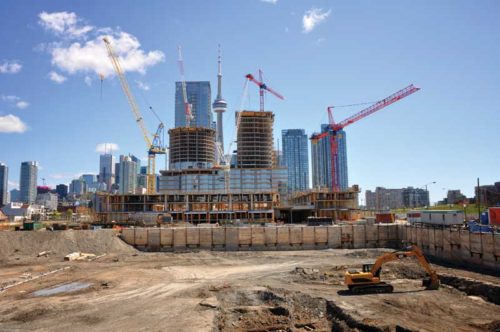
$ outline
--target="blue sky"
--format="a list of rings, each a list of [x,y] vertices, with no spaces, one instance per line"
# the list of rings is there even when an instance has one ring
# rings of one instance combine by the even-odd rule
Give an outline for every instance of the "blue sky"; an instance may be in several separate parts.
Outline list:
[[[179,80],[176,47],[182,44],[187,80],[210,80],[215,92],[217,44],[221,43],[223,54],[223,95],[230,105],[225,117],[226,141],[233,136],[234,111],[240,107],[245,74],[263,69],[267,83],[287,98],[283,101],[268,97],[266,107],[276,113],[275,141],[284,128],[304,128],[309,135],[327,121],[326,107],[381,99],[411,83],[421,87],[421,91],[347,128],[349,175],[350,184],[360,184],[363,190],[384,187],[422,186],[434,180],[438,183],[429,186],[432,202],[442,198],[447,188],[458,189],[471,196],[477,176],[484,184],[500,180],[500,156],[498,152],[500,114],[499,110],[500,6],[499,1],[284,1],[235,0],[219,1],[4,1],[0,2],[0,44],[0,160],[9,165],[11,186],[19,182],[19,169],[21,161],[36,160],[41,164],[40,176],[51,185],[66,183],[81,173],[98,171],[98,144],[106,142],[118,145],[117,155],[131,153],[145,158],[145,146],[117,80],[99,43],[99,36],[108,35],[120,46],[126,61],[127,76],[149,129],[154,130],[157,123],[146,107],[153,106],[169,128],[174,124],[174,81]],[[258,90],[250,85],[245,107],[258,109]],[[335,115],[338,121],[360,109],[340,108]],[[105,74],[101,99],[99,75]]]

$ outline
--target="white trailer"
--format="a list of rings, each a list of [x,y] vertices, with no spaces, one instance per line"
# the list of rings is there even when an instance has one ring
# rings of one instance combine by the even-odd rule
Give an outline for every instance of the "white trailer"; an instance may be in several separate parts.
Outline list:
[[[444,226],[463,225],[465,220],[465,216],[463,211],[457,210],[423,210],[419,212],[421,213],[420,223],[424,224]]]

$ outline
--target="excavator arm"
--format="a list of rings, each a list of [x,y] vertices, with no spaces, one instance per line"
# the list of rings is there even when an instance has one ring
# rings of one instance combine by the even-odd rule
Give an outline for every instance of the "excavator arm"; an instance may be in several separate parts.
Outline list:
[[[371,268],[371,272],[365,272],[347,271],[345,281],[346,285],[352,290],[358,290],[358,293],[369,292],[372,290],[376,292],[392,292],[392,286],[385,283],[380,280],[380,275],[382,267],[386,263],[408,257],[415,257],[419,263],[426,272],[428,276],[423,281],[423,285],[428,289],[439,289],[439,280],[436,271],[432,269],[430,264],[419,247],[412,245],[404,251],[397,251],[384,254],[378,258]]]

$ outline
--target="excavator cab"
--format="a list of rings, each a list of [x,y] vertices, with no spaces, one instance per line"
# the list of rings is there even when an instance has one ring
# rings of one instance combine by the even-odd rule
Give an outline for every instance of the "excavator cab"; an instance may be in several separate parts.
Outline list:
[[[372,263],[365,263],[364,265],[363,263],[362,270],[364,272],[371,272],[371,270],[374,264]]]

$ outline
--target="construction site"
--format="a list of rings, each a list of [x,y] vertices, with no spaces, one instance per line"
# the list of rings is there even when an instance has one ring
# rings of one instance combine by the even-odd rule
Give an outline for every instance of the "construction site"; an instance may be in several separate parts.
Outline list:
[[[235,248],[218,246],[219,236],[213,233],[214,250],[184,245],[175,237],[176,252],[145,252],[127,244],[112,230],[43,232],[0,232],[0,329],[5,331],[43,330],[60,331],[150,330],[177,331],[498,331],[500,327],[500,291],[498,269],[500,237],[480,240],[461,234],[461,248],[446,236],[441,243],[429,243],[421,232],[409,227],[404,231],[390,225],[375,232],[367,233],[369,242],[361,241],[359,230],[347,226],[326,236],[319,232],[316,239],[303,227],[297,231],[290,229],[287,233],[288,248],[268,245],[265,251],[252,250],[252,243],[264,243],[257,230],[241,232],[241,244]],[[427,271],[412,257],[398,259],[383,266],[380,279],[394,288],[392,293],[353,295],[345,283],[345,272],[360,269],[365,262],[393,256],[391,248],[403,233],[411,235],[425,251],[440,282],[439,289],[427,290],[421,284]],[[76,251],[94,254],[88,259],[65,261],[62,257]],[[474,259],[475,265],[463,265],[468,269],[460,269],[456,264]],[[321,250],[304,250],[309,242],[316,249],[316,240]],[[286,242],[280,230],[279,242]],[[476,253],[482,243],[485,251]],[[134,240],[142,241],[138,232]],[[168,245],[163,235],[164,246]],[[123,234],[129,240],[131,235]]]
[[[309,138],[317,151],[324,149],[324,159],[313,161],[323,184],[304,190],[289,190],[288,169],[279,162],[280,150],[276,151],[274,137],[275,114],[265,108],[265,94],[281,100],[283,96],[265,83],[260,70],[258,77],[246,74],[243,96],[252,84],[258,86],[260,110],[249,110],[242,107],[235,111],[234,125],[224,127],[222,114],[228,109],[222,95],[221,61],[219,53],[217,96],[210,109],[217,114],[217,121],[200,126],[202,116],[188,97],[182,54],[179,46],[183,123],[168,130],[168,147],[163,140],[164,123],[160,122],[154,134],[149,133],[110,41],[104,37],[104,45],[146,145],[148,156],[146,192],[139,193],[96,192],[92,201],[93,219],[86,230],[58,230],[52,227],[31,231],[0,231],[0,331],[239,331],[243,332],[326,331],[406,332],[415,331],[500,331],[500,235],[499,231],[475,232],[462,226],[463,220],[453,225],[437,225],[398,219],[376,223],[373,214],[359,207],[360,186],[348,184],[347,175],[344,128],[420,90],[411,84],[342,121],[334,121],[333,106],[327,107],[329,124]],[[156,156],[168,154],[168,167],[156,171]],[[224,151],[224,128],[234,127],[234,136]]]

